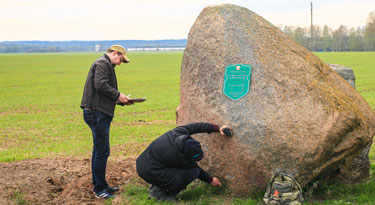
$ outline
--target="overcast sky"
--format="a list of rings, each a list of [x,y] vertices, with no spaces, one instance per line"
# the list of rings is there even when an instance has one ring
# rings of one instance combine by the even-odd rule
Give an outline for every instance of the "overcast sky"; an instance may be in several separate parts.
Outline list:
[[[375,10],[375,0],[230,0],[226,1],[218,0],[0,0],[0,41],[31,40],[125,40],[136,39],[141,40],[174,39],[187,38],[188,33],[195,20],[204,7],[217,4],[230,3],[248,8],[277,26],[283,25],[306,27],[310,26],[310,2],[313,1],[314,15],[314,25],[328,26],[334,29],[344,24],[350,28],[364,27],[370,12]]]

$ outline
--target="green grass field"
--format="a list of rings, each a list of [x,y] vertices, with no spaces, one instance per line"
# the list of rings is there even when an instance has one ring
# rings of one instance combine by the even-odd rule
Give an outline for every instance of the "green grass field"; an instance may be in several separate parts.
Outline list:
[[[79,107],[85,80],[89,67],[94,60],[102,54],[26,54],[0,55],[0,147],[0,161],[12,161],[30,158],[40,158],[59,155],[89,155],[92,144],[89,130],[82,118],[82,111]],[[133,106],[117,107],[114,120],[111,129],[111,146],[128,142],[149,142],[156,137],[175,126],[175,110],[179,102],[179,76],[182,53],[164,53],[135,53],[130,55],[132,63],[120,66],[116,68],[120,91],[133,97],[146,97],[148,101]],[[136,147],[132,150],[128,150],[127,154],[132,155],[138,154],[140,150]]]
[[[353,69],[355,74],[356,80],[356,89],[365,99],[370,105],[374,110],[375,106],[375,52],[332,52],[328,53],[325,52],[321,53],[315,53],[318,57],[322,59],[325,63],[339,64],[347,66]]]
[[[94,60],[102,54],[92,53],[60,53],[56,54],[0,54],[0,162],[18,161],[23,159],[42,158],[61,156],[90,157],[92,145],[91,132],[82,119],[82,111],[79,107],[85,80],[89,67]],[[135,52],[128,55],[132,62],[116,68],[119,90],[125,94],[129,94],[133,97],[146,97],[147,101],[143,103],[125,107],[117,107],[114,120],[111,129],[111,147],[128,143],[133,146],[127,146],[125,151],[111,153],[111,156],[118,155],[137,156],[149,142],[175,126],[175,110],[179,103],[179,75],[183,52]],[[316,53],[324,62],[339,64],[351,67],[354,71],[356,76],[356,88],[371,106],[375,108],[375,52],[349,52],[347,53]],[[332,204],[343,204],[347,202],[372,204],[375,200],[374,182],[355,186],[352,194],[342,190],[344,186],[333,185],[335,192],[323,203]],[[220,202],[226,202],[234,204],[255,204],[258,199],[221,199],[214,195],[214,191],[203,188],[198,194],[208,199],[193,198],[192,203],[205,204]],[[145,187],[129,186],[128,192],[124,193],[124,197],[147,204],[153,202],[146,199]],[[370,155],[371,160],[375,161],[375,152],[372,148]],[[188,190],[183,196],[189,197],[193,190]],[[140,194],[131,191],[138,190]]]

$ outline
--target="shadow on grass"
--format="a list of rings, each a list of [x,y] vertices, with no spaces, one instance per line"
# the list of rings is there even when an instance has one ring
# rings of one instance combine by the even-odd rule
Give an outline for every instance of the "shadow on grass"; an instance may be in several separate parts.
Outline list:
[[[130,182],[125,188],[126,190],[123,196],[129,203],[130,204],[139,204],[143,205],[150,204],[164,204],[168,205],[169,204],[174,204],[170,202],[165,202],[156,200],[148,197],[148,188],[139,185],[132,182]]]
[[[225,186],[217,187],[212,187],[205,183],[199,181],[195,181],[187,187],[187,189],[181,192],[177,196],[178,202],[176,203],[166,202],[148,198],[148,194],[147,187],[131,182],[125,187],[126,191],[123,196],[131,204],[192,204],[196,205],[221,204],[245,204],[252,205],[259,204],[260,200],[254,200],[250,198],[247,199],[235,198],[226,194]]]
[[[375,183],[374,179],[375,169],[375,164],[371,163],[370,166],[370,178],[368,182],[355,184],[344,184],[336,181],[331,183],[324,183],[319,186],[314,192],[312,197],[305,204],[361,204],[375,204]]]

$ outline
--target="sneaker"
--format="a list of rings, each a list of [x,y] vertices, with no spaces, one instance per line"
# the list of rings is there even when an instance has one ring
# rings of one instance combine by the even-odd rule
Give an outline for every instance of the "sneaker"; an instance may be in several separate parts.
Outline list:
[[[109,198],[115,197],[116,195],[110,192],[106,189],[103,190],[99,192],[95,193],[95,197],[98,198],[108,199]]]
[[[153,189],[154,185],[152,183],[148,189],[148,193],[149,192]]]
[[[159,187],[155,186],[156,185],[151,185],[149,189],[149,192],[148,197],[150,198],[154,198],[158,200],[163,200],[161,199],[166,197],[166,194],[164,190]]]
[[[176,195],[177,197],[177,193],[172,193],[167,191],[164,193],[166,193],[165,197],[162,199],[161,200],[173,202],[176,202],[177,200]]]
[[[166,201],[175,202],[177,201],[176,196],[178,194],[174,193],[168,192],[161,188],[157,186],[153,185],[151,185],[149,189],[149,193],[148,197],[150,198],[154,198],[158,200]]]
[[[119,187],[109,187],[108,186],[107,191],[113,194],[114,193],[119,191]]]

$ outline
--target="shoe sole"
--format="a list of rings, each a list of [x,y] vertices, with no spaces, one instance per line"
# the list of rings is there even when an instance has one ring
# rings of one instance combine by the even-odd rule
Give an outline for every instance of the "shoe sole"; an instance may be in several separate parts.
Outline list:
[[[104,196],[99,196],[95,194],[95,197],[101,199],[106,199],[113,198],[117,195],[112,194],[114,195],[108,195],[107,193],[107,196],[105,196],[102,194]]]

